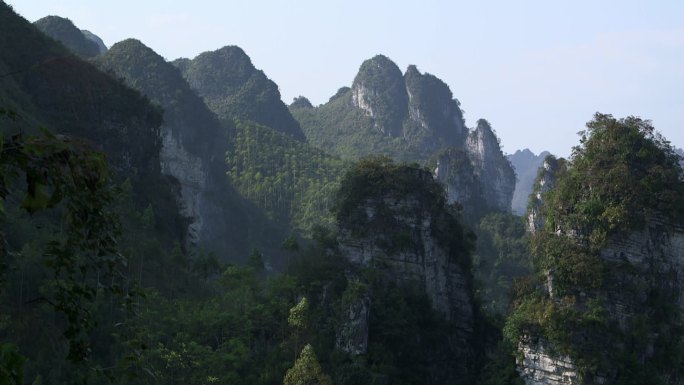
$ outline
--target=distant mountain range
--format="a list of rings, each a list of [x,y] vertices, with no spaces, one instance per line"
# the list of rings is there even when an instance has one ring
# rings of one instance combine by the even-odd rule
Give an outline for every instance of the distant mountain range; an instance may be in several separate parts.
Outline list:
[[[551,153],[544,151],[537,155],[528,149],[518,150],[514,153],[506,156],[515,170],[517,178],[516,185],[512,201],[512,209],[515,214],[522,215],[526,213],[529,196],[532,191],[533,184],[537,175],[539,169],[542,165],[545,158]]]

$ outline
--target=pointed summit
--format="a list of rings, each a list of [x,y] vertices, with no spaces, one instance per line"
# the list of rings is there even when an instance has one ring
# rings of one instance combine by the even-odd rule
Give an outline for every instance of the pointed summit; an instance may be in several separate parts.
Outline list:
[[[363,62],[354,80],[352,87],[352,104],[362,110],[368,116],[374,118],[376,128],[384,134],[393,137],[399,137],[402,133],[402,123],[407,113],[408,97],[402,74],[397,65],[384,55],[378,55]]]
[[[101,53],[101,47],[92,39],[87,36],[91,35],[101,42],[100,38],[89,32],[87,35],[75,26],[71,20],[57,16],[47,16],[38,20],[33,23],[37,28],[50,37],[60,42],[76,55],[85,58],[89,58],[94,57]]]
[[[410,65],[404,75],[409,99],[408,107],[410,120],[418,125],[416,135],[421,135],[420,131],[428,131],[438,140],[452,145],[463,143],[467,132],[459,102],[454,97],[448,85],[438,78],[428,73],[421,74],[415,65]]]
[[[236,46],[227,46],[217,50],[203,53],[191,60],[185,59],[178,59],[173,63],[178,67],[189,84],[198,94],[204,98],[208,106],[220,119],[227,120],[237,119],[242,120],[250,120],[291,136],[304,142],[305,137],[298,122],[291,115],[287,107],[283,102],[277,85],[265,75],[263,71],[256,69],[247,54],[240,48]]]
[[[507,212],[511,210],[511,201],[515,187],[516,179],[515,171],[501,150],[498,138],[488,121],[484,119],[478,119],[476,128],[470,132],[466,141],[466,148],[476,173],[482,182],[485,199],[492,207]]]

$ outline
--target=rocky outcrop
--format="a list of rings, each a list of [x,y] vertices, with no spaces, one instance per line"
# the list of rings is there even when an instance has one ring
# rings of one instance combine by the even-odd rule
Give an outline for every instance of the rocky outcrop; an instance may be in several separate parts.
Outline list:
[[[543,203],[542,198],[543,194],[553,189],[557,181],[556,173],[566,164],[563,159],[559,160],[549,154],[544,160],[542,166],[538,169],[536,178],[532,189],[527,216],[528,232],[533,233],[544,227],[544,222],[541,213],[541,208]]]
[[[517,177],[516,184],[512,200],[512,212],[521,216],[526,213],[529,196],[532,192],[539,168],[543,165],[544,159],[551,153],[544,151],[537,155],[528,149],[518,150],[515,153],[507,155],[507,158],[513,167]]]
[[[410,65],[404,76],[407,93],[409,98],[408,107],[408,114],[411,124],[407,124],[404,131],[404,136],[408,138],[425,136],[430,137],[431,141],[440,146],[444,144],[454,145],[463,143],[467,134],[467,130],[459,102],[453,95],[447,84],[431,74],[421,74],[415,65]]]
[[[502,153],[498,140],[489,123],[483,119],[479,119],[477,125],[477,127],[469,133],[466,143],[465,148],[472,162],[475,173],[482,182],[485,199],[491,207],[507,212],[511,210],[511,202],[516,180],[515,173],[510,163]]]
[[[352,355],[359,355],[368,353],[369,324],[370,316],[370,298],[367,293],[364,293],[357,298],[354,298],[350,303],[346,304],[345,318],[341,319],[341,326],[338,332],[336,343],[337,348]]]
[[[394,221],[392,233],[381,232],[361,238],[352,236],[352,230],[344,228],[340,230],[340,250],[345,257],[358,267],[365,267],[373,265],[382,265],[384,270],[397,280],[422,282],[435,310],[439,312],[447,319],[453,321],[462,330],[468,333],[472,331],[472,304],[469,292],[470,279],[461,266],[451,260],[447,249],[438,244],[431,232],[432,223],[436,220],[430,213],[420,214],[425,208],[416,200],[386,200],[381,205],[389,210],[389,213],[378,214],[376,206],[378,202],[370,202],[365,208],[369,220],[379,224],[387,220]],[[398,231],[415,243],[406,249],[388,250],[387,247],[398,247],[394,238]],[[392,215],[390,220],[385,215]]]
[[[684,226],[674,224],[662,218],[650,218],[644,229],[611,237],[607,244],[600,252],[600,257],[607,270],[601,289],[595,293],[578,297],[576,306],[587,307],[590,299],[601,301],[603,305],[606,320],[620,332],[626,332],[644,321],[654,307],[654,298],[663,302],[655,304],[655,311],[662,311],[662,306],[678,305],[679,311],[684,310],[684,282],[680,281],[684,273]],[[618,374],[609,367],[601,372],[581,373],[571,358],[561,354],[542,338],[537,336],[533,338],[524,338],[519,345],[518,371],[527,385],[566,385],[613,384]],[[646,344],[633,353],[639,363],[663,352],[657,352],[657,341],[663,338],[670,338],[668,328],[651,331]],[[676,376],[663,383],[672,384],[683,384]],[[550,298],[554,298],[552,285],[547,285],[546,289]],[[553,272],[549,272],[549,280],[553,281]],[[620,348],[614,345],[608,349]],[[666,372],[661,374],[667,378]]]
[[[402,135],[402,125],[407,112],[408,98],[404,81],[402,74],[397,65],[388,58],[382,55],[378,55],[365,61],[361,66],[352,86],[352,102],[354,106],[362,110],[369,116],[374,118],[375,126],[379,131],[388,136],[397,137]]]
[[[467,350],[469,340],[473,331],[473,305],[471,293],[471,281],[462,250],[455,249],[455,243],[439,237],[440,232],[445,231],[444,225],[455,219],[445,207],[436,207],[424,198],[422,191],[406,191],[399,195],[369,196],[351,213],[338,219],[340,253],[358,270],[372,268],[384,279],[395,283],[412,284],[422,287],[430,300],[433,309],[453,325],[453,343],[460,349]],[[360,337],[369,326],[362,320],[367,319],[366,311],[373,312],[372,295],[369,301],[363,298],[349,307],[349,319],[343,327],[337,345],[354,354],[365,353]],[[399,172],[428,186],[435,185],[431,175],[428,171],[407,167]],[[456,239],[465,235],[455,230],[448,235]],[[351,276],[359,279],[352,271]]]
[[[576,367],[568,356],[560,355],[550,350],[547,343],[542,340],[533,341],[527,336],[520,344],[518,348],[520,355],[518,362],[520,376],[527,385],[572,385],[581,384],[580,377]]]
[[[376,129],[385,135],[397,138],[403,138],[406,142],[427,152],[450,146],[461,146],[467,133],[459,102],[453,96],[448,86],[434,75],[420,73],[415,65],[410,65],[403,76],[397,65],[385,56],[378,55],[362,64],[351,88],[351,104],[372,118]]]
[[[436,156],[436,167],[434,170],[434,178],[438,181],[443,184],[447,194],[447,199],[450,204],[457,204],[462,208],[465,219],[474,218],[479,218],[486,209],[487,203],[484,199],[483,194],[483,186],[479,178],[474,171],[473,166],[467,153],[460,149],[454,148],[451,148],[440,151]]]

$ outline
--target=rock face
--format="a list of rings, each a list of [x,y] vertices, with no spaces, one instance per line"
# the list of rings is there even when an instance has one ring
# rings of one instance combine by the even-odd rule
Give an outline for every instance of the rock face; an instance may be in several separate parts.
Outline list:
[[[484,199],[483,190],[484,187],[475,171],[468,155],[465,151],[455,148],[451,148],[440,151],[436,156],[436,167],[434,171],[434,175],[435,179],[444,185],[447,195],[448,202],[462,206],[464,218],[480,217],[484,210],[486,210],[487,203]]]
[[[600,256],[603,262],[612,267],[609,274],[605,277],[603,286],[596,296],[605,305],[605,316],[620,332],[632,328],[646,316],[645,309],[649,309],[655,295],[665,302],[678,304],[680,311],[684,309],[684,283],[680,280],[684,273],[684,227],[670,223],[661,218],[650,218],[643,230],[612,237],[600,252]],[[571,358],[560,354],[552,349],[547,341],[539,337],[523,339],[518,347],[522,358],[518,360],[518,371],[527,385],[567,385],[614,384],[618,373],[609,368],[602,373],[587,373],[582,377]],[[671,337],[668,330],[662,330],[649,336],[649,343],[634,353],[639,362],[656,355],[658,340]],[[684,381],[675,376],[664,383],[681,385]],[[552,285],[547,285],[548,296],[554,298]],[[587,298],[578,299],[579,306],[587,306]],[[553,279],[553,272],[548,276]]]
[[[453,96],[448,86],[433,75],[420,73],[415,65],[410,65],[403,76],[395,63],[383,55],[378,55],[362,64],[351,88],[351,104],[372,118],[376,129],[386,136],[403,139],[411,145],[420,148],[424,151],[431,152],[444,147],[462,145],[467,133],[459,103]]]
[[[542,206],[542,195],[554,188],[557,180],[556,174],[561,168],[565,167],[565,161],[556,159],[553,155],[548,155],[544,160],[542,165],[537,172],[537,176],[532,187],[533,198],[527,214],[527,219],[528,229],[530,233],[534,233],[543,227],[544,223],[540,210]]]
[[[378,234],[359,239],[353,236],[350,229],[341,229],[340,235],[342,239],[340,247],[343,255],[357,266],[363,267],[378,263],[382,264],[393,277],[399,280],[422,282],[435,310],[443,314],[447,319],[455,322],[460,329],[468,333],[472,332],[472,305],[469,293],[469,279],[462,267],[450,260],[447,250],[440,246],[431,234],[431,226],[436,219],[430,214],[419,214],[425,208],[416,200],[405,200],[397,201],[389,200],[382,203],[390,212],[397,228],[405,231],[408,236],[418,244],[418,248],[387,253],[385,245],[391,243],[391,234]],[[369,221],[380,223],[387,219],[378,214],[376,210],[377,202],[370,202],[365,208]],[[412,213],[402,216],[402,212]]]
[[[340,331],[339,329],[336,344],[337,348],[350,354],[355,355],[367,354],[368,350],[370,311],[371,302],[367,293],[365,293],[348,304],[346,312],[346,318],[342,319]]]
[[[510,163],[502,153],[497,138],[488,122],[484,119],[480,119],[475,129],[470,132],[466,141],[466,150],[470,157],[475,173],[482,182],[485,199],[490,206],[502,211],[510,211],[511,207],[511,202],[516,180],[515,173]]]
[[[137,40],[129,39],[113,45],[109,51],[97,59],[96,63],[102,68],[113,71],[130,85],[164,108],[164,123],[161,128],[162,145],[159,156],[162,173],[176,178],[180,186],[179,199],[182,214],[189,219],[187,234],[188,244],[217,252],[221,255],[232,255],[246,250],[235,250],[232,245],[240,244],[232,238],[245,240],[247,236],[244,224],[239,229],[229,223],[245,214],[229,200],[231,188],[225,175],[226,166],[223,160],[228,147],[228,132],[197,95],[193,92],[175,67]]]
[[[513,154],[506,155],[511,164],[517,176],[516,186],[514,192],[512,200],[512,212],[518,215],[525,215],[527,208],[527,204],[539,169],[542,165],[545,158],[551,153],[544,151],[537,155],[528,149],[518,150]]]
[[[97,41],[102,42],[98,37],[89,32],[80,30],[68,19],[56,16],[47,16],[34,22],[34,25],[45,34],[62,43],[74,53],[84,58],[90,58],[96,56],[103,51]]]
[[[385,56],[378,55],[362,63],[351,88],[342,88],[326,104],[313,108],[303,108],[293,103],[291,109],[305,128],[309,141],[337,155],[355,158],[364,156],[383,155],[407,162],[427,163],[434,166],[438,163],[436,178],[448,189],[450,203],[458,203],[472,213],[482,208],[469,206],[480,195],[484,196],[487,207],[498,210],[510,211],[510,203],[515,184],[515,175],[509,163],[502,153],[496,135],[487,122],[482,119],[474,130],[467,129],[459,101],[453,95],[448,85],[438,78],[428,73],[421,73],[415,65],[410,65],[403,76],[395,63]],[[464,166],[463,159],[468,159],[469,166]]]
[[[361,279],[358,270],[372,268],[388,284],[409,284],[423,289],[429,299],[433,309],[452,325],[449,338],[450,349],[459,351],[465,361],[469,347],[469,341],[472,335],[474,319],[471,280],[467,265],[467,252],[457,248],[458,240],[463,241],[464,234],[458,230],[447,230],[445,225],[456,220],[445,207],[437,207],[426,198],[423,190],[407,191],[367,196],[347,214],[338,217],[340,253],[351,262],[354,270],[348,273],[351,279]],[[338,346],[352,354],[365,354],[368,344],[368,313],[373,314],[373,297],[371,293],[359,295],[349,306],[348,316],[338,337]],[[431,174],[424,170],[405,167],[389,178],[407,180],[430,186],[436,186]],[[466,370],[462,362],[452,368],[458,372]],[[450,233],[448,238],[444,232]]]
[[[519,350],[522,356],[518,361],[520,375],[526,385],[572,385],[581,383],[578,376],[577,368],[569,357],[557,354],[550,350],[545,342],[538,340],[533,342],[528,338],[520,343]]]
[[[684,273],[684,227],[661,216],[650,216],[642,230],[613,234],[598,253],[604,271],[600,289],[593,292],[578,293],[576,307],[587,309],[593,300],[602,304],[604,317],[618,335],[632,330],[654,311],[662,311],[663,307],[675,305],[681,311],[684,307],[684,282],[680,281]],[[560,354],[543,338],[537,336],[521,340],[519,348],[522,358],[518,362],[518,370],[527,385],[558,384],[614,384],[618,373],[609,366],[600,372],[584,373],[583,377],[571,358]],[[528,212],[528,230],[533,233],[543,230],[544,220],[540,209],[543,203],[543,194],[555,187],[559,173],[564,172],[566,165],[565,160],[547,156],[537,178],[533,192],[533,200]],[[642,362],[658,354],[658,346],[670,333],[669,319],[667,315],[661,319],[665,326],[653,329],[654,320],[649,321],[651,330],[645,345],[634,352],[637,362]],[[555,272],[547,271],[547,279],[545,285],[546,295],[553,300],[558,300],[554,290]],[[578,238],[578,231],[559,227],[555,230],[559,237]],[[614,337],[600,336],[590,336],[594,339],[606,338],[605,345],[615,344]],[[683,383],[676,375],[663,383],[678,384]],[[623,349],[622,342],[612,348]],[[676,310],[670,314],[678,314]]]
[[[374,118],[375,126],[379,131],[388,136],[397,137],[402,135],[402,124],[407,113],[408,97],[404,79],[398,66],[388,58],[382,55],[378,55],[373,58],[365,61],[361,66],[352,86],[352,104],[362,110],[369,116]]]
[[[233,119],[250,120],[289,135],[299,140],[306,140],[299,124],[291,115],[286,105],[282,102],[280,93],[276,84],[265,76],[263,71],[256,69],[247,55],[242,49],[236,46],[227,46],[215,51],[205,52],[192,59],[179,59],[173,62],[181,71],[183,76],[194,90],[204,99],[208,106],[220,119],[229,120]]]
[[[415,65],[410,65],[404,76],[409,99],[408,108],[408,113],[411,124],[407,124],[404,135],[409,140],[415,138],[428,137],[430,142],[454,145],[463,143],[467,134],[467,130],[459,102],[454,97],[447,84],[431,74],[421,74]]]

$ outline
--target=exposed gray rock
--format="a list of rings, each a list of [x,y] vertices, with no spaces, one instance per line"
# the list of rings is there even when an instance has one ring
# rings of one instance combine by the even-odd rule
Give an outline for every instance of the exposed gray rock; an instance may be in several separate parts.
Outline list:
[[[465,219],[475,218],[479,218],[487,205],[483,195],[483,186],[478,176],[474,171],[473,166],[467,153],[460,149],[454,148],[450,148],[439,152],[436,156],[436,161],[437,165],[434,171],[434,176],[436,180],[443,184],[447,194],[447,199],[450,204],[456,204],[462,206]]]
[[[422,199],[419,192],[410,192],[401,197],[391,196],[368,198],[358,209],[353,221],[339,220],[339,252],[349,260],[354,268],[359,270],[371,267],[386,279],[399,283],[414,284],[424,288],[434,310],[452,322],[454,334],[450,337],[454,346],[465,351],[469,348],[468,342],[473,332],[474,317],[471,278],[463,264],[453,253],[458,253],[439,241],[435,235],[436,228],[445,220],[441,216],[446,214]],[[366,311],[373,312],[372,303],[367,311],[368,301],[362,298],[360,302],[352,304],[349,309],[349,318],[342,327],[343,332],[339,334],[338,346],[353,354],[365,353],[362,334],[368,330]],[[426,183],[434,183],[429,172],[417,169],[410,169]],[[369,230],[360,235],[357,223],[366,223]],[[356,215],[364,215],[360,220]]]
[[[496,136],[488,122],[484,119],[480,119],[475,129],[470,132],[467,139],[465,148],[471,160],[475,173],[479,178],[482,183],[483,188],[483,192],[485,199],[490,206],[499,210],[509,212],[511,209],[511,202],[516,181],[515,173],[510,163],[503,154]]]
[[[224,258],[234,260],[247,255],[248,226],[244,210],[233,197],[233,191],[226,176],[225,154],[228,149],[228,131],[184,80],[179,70],[142,43],[132,38],[115,44],[104,54],[97,57],[93,62],[102,68],[113,71],[131,86],[148,97],[155,103],[164,108],[164,120],[160,134],[162,142],[159,158],[162,173],[178,180],[179,190],[178,200],[183,214],[188,219],[187,240],[188,246],[196,246],[215,252]]]
[[[564,160],[559,161],[553,155],[548,155],[539,169],[532,190],[532,195],[530,205],[527,214],[528,229],[530,233],[534,233],[539,229],[543,228],[544,224],[543,218],[540,211],[542,204],[543,194],[553,189],[557,179],[556,174],[559,170],[559,167],[563,167]]]
[[[361,297],[350,303],[346,311],[346,318],[342,320],[340,329],[338,333],[336,342],[337,348],[354,355],[366,354],[368,350],[369,319],[370,315],[370,299],[367,294],[363,294]]]
[[[175,135],[169,127],[163,126],[161,131],[162,139],[162,146],[160,152],[160,159],[161,169],[164,174],[173,176],[178,180],[180,187],[180,194],[179,201],[183,216],[190,219],[190,224],[188,225],[187,240],[191,245],[197,245],[202,237],[203,218],[208,214],[200,211],[202,197],[206,186],[207,174],[202,165],[202,161],[199,157],[188,152],[181,142],[179,137]]]
[[[607,319],[612,321],[623,331],[633,328],[637,318],[644,316],[644,309],[648,309],[648,302],[655,293],[661,293],[679,301],[679,310],[684,309],[684,282],[680,281],[684,274],[684,226],[673,224],[661,218],[649,218],[644,229],[626,234],[619,234],[610,238],[607,245],[599,252],[603,262],[613,267],[604,278],[602,288],[592,297],[600,299],[604,306]],[[610,371],[603,373],[587,373],[583,379],[571,359],[553,350],[547,342],[538,337],[534,342],[529,338],[525,338],[519,345],[518,371],[527,385],[614,384],[615,374]],[[649,342],[643,350],[633,352],[639,360],[645,360],[655,354],[658,332],[649,336]],[[586,301],[590,298],[579,295],[577,306],[586,306]],[[682,380],[673,379],[666,380],[666,384],[681,384]],[[553,298],[553,284],[548,284],[549,296]],[[553,273],[549,272],[549,282],[553,282]]]
[[[569,357],[561,355],[549,350],[546,342],[540,339],[533,341],[527,336],[520,343],[518,348],[520,355],[517,361],[520,375],[526,385],[578,385],[582,383],[578,374],[577,369]]]
[[[459,101],[455,99],[448,85],[436,77],[430,74],[421,74],[415,65],[410,65],[404,76],[407,94],[409,98],[408,107],[409,122],[404,127],[404,137],[411,141],[426,138],[436,148],[461,145],[464,141],[468,131],[465,124]]]

